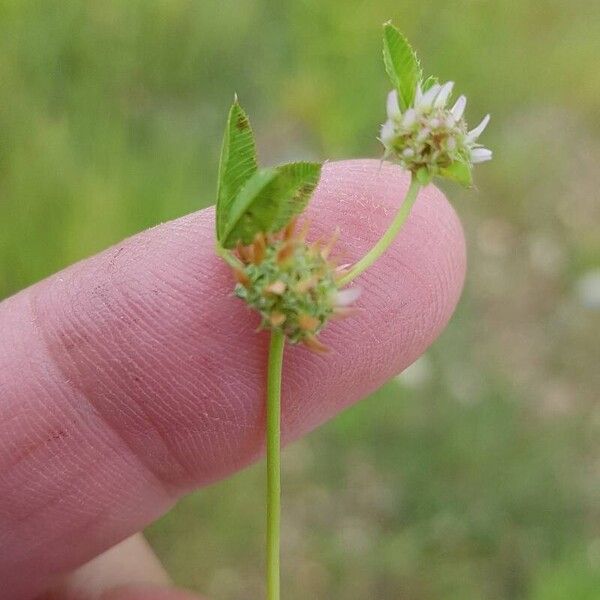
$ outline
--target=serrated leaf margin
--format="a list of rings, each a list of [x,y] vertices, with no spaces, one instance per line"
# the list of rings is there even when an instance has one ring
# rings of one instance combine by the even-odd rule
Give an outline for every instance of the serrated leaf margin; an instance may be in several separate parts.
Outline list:
[[[257,233],[274,233],[280,231],[297,215],[303,212],[319,181],[322,165],[318,163],[304,162],[296,162],[259,170],[249,179],[239,193],[231,207],[229,221],[221,240],[222,247],[233,248],[239,243],[246,245],[252,242]]]
[[[392,83],[398,92],[398,98],[401,110],[405,110],[411,106],[414,100],[417,84],[422,80],[422,70],[416,54],[405,37],[390,21],[384,24],[384,32],[383,55],[386,71]]]
[[[248,116],[240,104],[236,96],[229,112],[222,144],[219,167],[216,208],[216,231],[217,241],[221,243],[228,224],[230,210],[239,192],[249,179],[256,173],[258,169],[254,137]]]

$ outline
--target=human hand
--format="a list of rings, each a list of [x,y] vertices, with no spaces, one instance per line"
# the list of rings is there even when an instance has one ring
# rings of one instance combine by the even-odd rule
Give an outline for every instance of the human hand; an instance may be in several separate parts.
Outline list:
[[[167,584],[166,577],[139,537],[93,560],[167,511],[182,494],[226,476],[259,458],[263,450],[266,336],[255,337],[256,316],[231,295],[230,270],[214,254],[213,209],[207,209],[146,231],[17,294],[0,305],[0,562],[0,600],[27,600],[38,597],[75,600],[181,600],[190,597],[182,592],[134,587],[143,584]],[[284,442],[299,437],[369,393],[414,361],[445,327],[461,292],[465,267],[464,239],[457,217],[441,193],[431,186],[423,190],[401,235],[379,261],[356,282],[363,288],[357,316],[331,325],[321,337],[332,352],[324,358],[301,347],[290,347],[285,356],[282,423]],[[381,235],[409,181],[398,167],[364,160],[328,163],[307,212],[313,235],[329,234],[339,225],[342,235],[338,247],[348,263],[364,254]]]

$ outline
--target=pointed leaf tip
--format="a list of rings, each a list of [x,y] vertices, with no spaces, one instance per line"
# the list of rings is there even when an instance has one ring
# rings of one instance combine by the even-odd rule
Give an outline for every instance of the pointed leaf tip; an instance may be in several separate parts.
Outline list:
[[[248,116],[239,103],[236,93],[229,112],[224,134],[219,167],[216,212],[216,230],[218,243],[222,243],[225,231],[228,227],[232,205],[241,189],[257,170],[256,148],[253,134]]]
[[[383,40],[383,54],[386,71],[392,83],[398,92],[400,106],[402,110],[406,110],[413,102],[417,86],[422,77],[422,71],[416,54],[405,37],[389,20],[383,27],[384,31]]]

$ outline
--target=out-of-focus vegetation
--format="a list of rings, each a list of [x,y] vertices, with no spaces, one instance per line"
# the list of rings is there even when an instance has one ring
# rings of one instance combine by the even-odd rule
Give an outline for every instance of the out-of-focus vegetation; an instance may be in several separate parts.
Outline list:
[[[0,298],[136,231],[212,203],[222,126],[234,90],[252,114],[264,164],[292,158],[379,156],[381,149],[375,139],[388,86],[381,60],[380,24],[391,17],[405,31],[430,71],[455,82],[470,98],[467,116],[473,124],[488,110],[494,116],[484,142],[495,151],[495,160],[477,170],[478,193],[450,190],[465,224],[470,248],[470,270],[463,300],[449,328],[429,352],[403,376],[285,452],[283,589],[288,600],[343,598],[347,600],[594,600],[600,597],[600,373],[598,368],[600,217],[600,3],[590,0],[403,1],[265,0],[155,0],[59,1],[3,0],[0,7]],[[186,499],[147,532],[176,581],[222,600],[262,597],[263,470],[260,465]]]

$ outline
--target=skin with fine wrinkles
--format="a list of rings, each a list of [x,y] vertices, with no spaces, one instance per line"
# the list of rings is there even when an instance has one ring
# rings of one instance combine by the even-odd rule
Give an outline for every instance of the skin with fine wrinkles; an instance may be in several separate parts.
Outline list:
[[[105,593],[99,600],[202,600],[200,597],[181,591],[170,589],[160,589],[149,587],[138,587],[129,586]]]
[[[265,375],[268,334],[254,332],[259,319],[231,294],[233,284],[230,270],[214,253],[214,212],[210,208],[139,234],[16,295],[0,305],[0,541],[0,576],[7,598],[21,600],[40,592],[57,576],[85,562],[164,513],[182,493],[225,476],[259,458],[263,448]],[[315,355],[304,348],[287,346],[284,364],[282,425],[284,441],[295,439],[370,392],[415,360],[444,328],[459,298],[464,276],[465,250],[461,227],[452,208],[435,187],[422,190],[406,225],[387,253],[355,283],[363,289],[355,316],[329,325],[320,339],[332,349],[328,355]],[[312,224],[310,237],[329,237],[337,225],[342,232],[336,249],[343,263],[358,259],[381,237],[408,185],[408,176],[395,166],[362,160],[327,164],[306,216]]]

